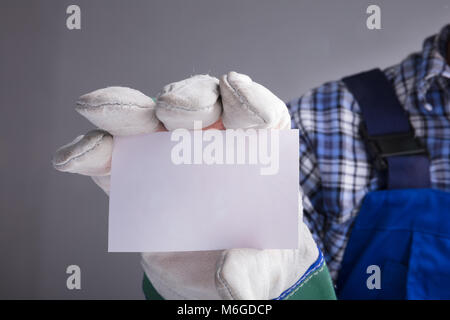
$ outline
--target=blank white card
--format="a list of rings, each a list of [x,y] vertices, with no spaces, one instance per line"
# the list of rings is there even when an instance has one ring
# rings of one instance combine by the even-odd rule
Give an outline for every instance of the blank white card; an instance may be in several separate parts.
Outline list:
[[[175,131],[114,138],[109,209],[109,228],[108,251],[113,252],[147,252],[192,251],[238,248],[281,249],[298,248],[299,201],[298,130],[253,130],[243,131],[227,130],[189,131],[180,129]]]

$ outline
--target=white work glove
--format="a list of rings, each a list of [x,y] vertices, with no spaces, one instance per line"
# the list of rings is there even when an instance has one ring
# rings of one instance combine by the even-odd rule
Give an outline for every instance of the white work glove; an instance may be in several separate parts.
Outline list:
[[[179,128],[192,129],[194,120],[201,120],[205,129],[268,128],[290,129],[290,116],[284,103],[266,88],[254,82],[246,75],[230,72],[219,79],[206,75],[198,75],[166,86],[158,96],[156,104],[151,98],[136,90],[122,87],[111,87],[94,91],[81,97],[77,103],[76,110],[102,130],[94,130],[59,149],[54,156],[53,165],[57,170],[90,176],[108,195],[109,189],[111,161],[113,146],[113,136],[140,134]],[[319,258],[319,251],[309,231],[302,221],[302,210],[299,210],[299,245],[297,250],[272,250],[238,249],[211,251],[159,253],[142,253],[142,265],[147,276],[160,295],[166,299],[274,299],[289,292],[308,269]]]

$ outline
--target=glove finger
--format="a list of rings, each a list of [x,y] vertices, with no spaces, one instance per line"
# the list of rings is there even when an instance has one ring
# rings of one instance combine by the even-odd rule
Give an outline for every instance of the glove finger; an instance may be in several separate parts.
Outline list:
[[[57,150],[52,160],[53,166],[59,171],[75,173],[92,176],[105,176],[110,174],[112,152],[113,148],[113,138],[108,132],[101,130],[93,130],[86,134],[78,137],[71,142],[63,146]]]
[[[128,135],[149,133],[156,131],[162,127],[155,115],[155,103],[153,99],[134,89],[123,87],[108,87],[91,92],[80,97],[76,104],[76,110],[82,115],[99,128],[107,131],[113,135]]]
[[[156,106],[156,116],[164,125],[169,130],[173,130],[179,128],[194,129],[194,121],[202,121],[202,128],[210,126],[218,121],[222,112],[222,106],[220,98],[219,81],[217,78],[206,75],[196,75],[187,79],[166,85],[158,96]]]
[[[246,75],[234,72],[230,72],[221,77],[220,82],[220,90],[222,99],[223,109],[222,122],[227,129],[266,128],[274,128],[285,129],[290,128],[290,117],[286,106],[282,100],[281,100],[265,87],[255,82],[253,82],[251,78]]]

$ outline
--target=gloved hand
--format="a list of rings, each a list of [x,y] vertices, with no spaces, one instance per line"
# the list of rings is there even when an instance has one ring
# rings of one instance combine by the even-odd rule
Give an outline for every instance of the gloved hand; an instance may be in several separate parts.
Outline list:
[[[151,98],[136,90],[122,87],[111,87],[94,91],[79,98],[76,110],[99,128],[77,138],[57,151],[53,159],[53,165],[58,170],[91,176],[94,181],[108,194],[109,188],[111,161],[114,136],[140,134],[179,128],[193,129],[193,120],[202,120],[204,129],[269,128],[290,129],[290,116],[284,103],[266,88],[254,82],[246,75],[230,72],[219,79],[206,75],[199,75],[165,86],[158,96],[156,104]],[[295,250],[275,250],[233,249],[229,250],[169,253],[142,253],[142,264],[145,274],[162,297],[168,299],[267,299],[284,298],[293,294],[314,275],[325,268],[322,256],[313,240],[309,231],[302,221],[302,210],[299,214],[299,247]]]

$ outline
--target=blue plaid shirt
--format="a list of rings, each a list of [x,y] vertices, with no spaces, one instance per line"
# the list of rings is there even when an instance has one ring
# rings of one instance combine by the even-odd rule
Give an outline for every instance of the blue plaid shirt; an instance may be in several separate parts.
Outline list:
[[[333,280],[336,280],[353,222],[357,216],[362,200],[367,193],[381,188],[384,183],[372,165],[359,131],[361,116],[360,107],[342,81],[327,82],[288,104],[292,119],[292,127],[300,130],[300,185],[303,190],[304,219],[318,245],[323,252]],[[426,39],[421,52],[412,54],[397,65],[387,68],[384,72],[392,83],[401,102],[408,114],[412,126],[416,134],[427,147],[431,161],[430,173],[432,188],[450,192],[450,66],[446,63],[447,47],[450,37],[450,24],[443,28],[439,34]]]

